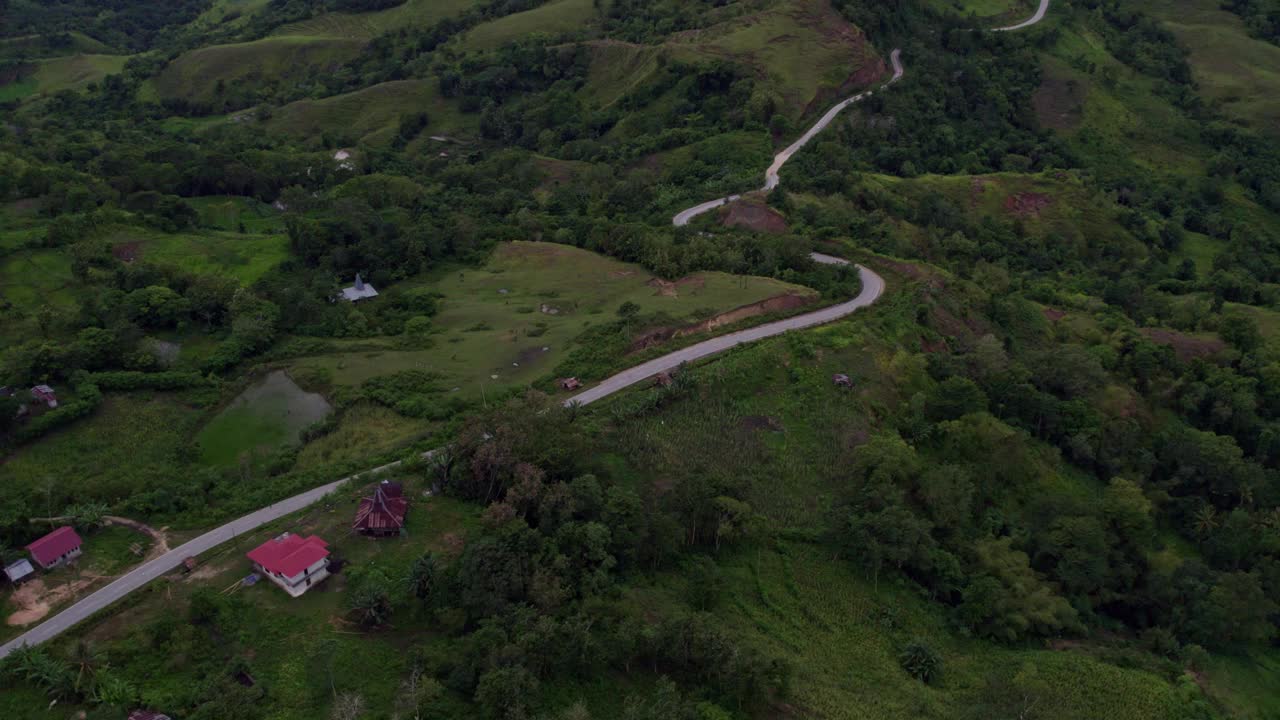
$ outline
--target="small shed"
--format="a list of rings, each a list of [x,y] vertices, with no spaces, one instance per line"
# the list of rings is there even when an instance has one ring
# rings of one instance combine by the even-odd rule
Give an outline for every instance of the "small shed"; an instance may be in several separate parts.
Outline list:
[[[570,391],[578,389],[582,387],[581,381],[575,377],[565,377],[567,378],[562,378],[557,381],[561,389]]]
[[[378,537],[384,537],[400,534],[404,527],[408,501],[403,496],[403,487],[398,483],[383,481],[375,489],[373,495],[361,499],[352,528],[360,534]]]
[[[55,408],[59,405],[54,389],[46,384],[42,384],[31,387],[30,394],[34,402],[42,402],[50,408]]]
[[[846,374],[839,373],[832,376],[832,383],[838,387],[852,388],[853,384],[851,378]]]
[[[4,569],[4,574],[11,583],[17,584],[26,579],[34,573],[34,569],[31,562],[24,558],[7,565]]]
[[[371,284],[364,282],[361,275],[357,272],[353,286],[342,289],[342,298],[349,302],[358,302],[362,300],[375,297],[379,294]]]
[[[29,552],[37,565],[46,570],[59,566],[81,555],[82,540],[71,526],[63,526],[27,545],[25,549]]]

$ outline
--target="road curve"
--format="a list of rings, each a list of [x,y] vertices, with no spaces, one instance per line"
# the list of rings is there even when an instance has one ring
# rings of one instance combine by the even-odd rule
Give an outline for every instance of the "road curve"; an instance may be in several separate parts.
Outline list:
[[[565,401],[566,406],[573,404],[585,405],[618,392],[662,372],[675,369],[683,363],[696,361],[740,345],[750,343],[787,332],[823,324],[839,319],[875,302],[886,287],[882,277],[859,264],[858,268],[862,286],[861,292],[851,300],[809,313],[784,319],[716,337],[667,354],[623,371],[606,379],[599,384]],[[810,257],[817,262],[847,265],[847,260],[814,253]]]
[[[798,139],[775,156],[765,175],[765,183],[762,190],[767,192],[777,187],[780,182],[779,172],[784,164],[790,160],[793,155],[807,144],[820,132],[827,127],[838,114],[851,104],[858,102],[874,94],[874,90],[868,90],[843,100],[833,106]],[[699,204],[678,213],[673,217],[673,226],[684,226],[695,217],[739,199],[742,195],[734,194]],[[894,49],[891,53],[890,58],[894,75],[878,89],[883,90],[899,80],[904,72],[900,57],[901,53],[900,49]]]
[[[175,569],[188,557],[199,555],[241,535],[316,503],[349,481],[374,476],[400,466],[403,462],[397,461],[311,489],[253,512],[208,532],[130,571],[22,635],[0,646],[0,659],[24,645],[36,645],[55,637],[153,580]],[[858,266],[863,289],[854,299],[813,312],[751,328],[708,340],[649,361],[607,379],[600,384],[570,399],[567,403],[588,404],[683,363],[707,357],[735,346],[784,333],[831,322],[875,302],[884,291],[884,279],[864,266]],[[866,91],[839,103],[829,111],[799,140],[777,155],[766,173],[766,191],[777,186],[779,170],[792,155],[824,128],[848,105],[871,95],[873,91]],[[693,206],[672,218],[675,225],[682,226],[698,215],[738,199],[737,194]],[[1038,23],[1048,10],[1049,0],[1041,0],[1034,17],[1017,25],[996,29],[1000,31],[1016,30]],[[881,88],[896,82],[903,74],[899,48],[890,53],[894,74]],[[812,252],[811,260],[828,264],[848,264],[848,260]]]
[[[1050,5],[1050,0],[1040,0],[1039,5],[1032,17],[1020,23],[1010,26],[991,29],[997,32],[1014,31],[1034,25],[1040,22],[1044,17]]]

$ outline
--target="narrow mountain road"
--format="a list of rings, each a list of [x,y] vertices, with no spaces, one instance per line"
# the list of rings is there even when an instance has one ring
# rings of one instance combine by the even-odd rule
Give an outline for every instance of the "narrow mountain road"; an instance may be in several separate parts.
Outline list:
[[[837,115],[850,105],[873,95],[875,91],[868,90],[843,100],[829,110],[797,140],[776,155],[772,163],[766,171],[763,191],[767,192],[777,187],[780,182],[779,172],[784,164],[790,160],[792,156],[806,145],[820,132],[828,126]],[[695,205],[676,214],[673,218],[673,224],[678,227],[687,225],[693,218],[741,198],[739,193]],[[899,80],[905,72],[900,60],[900,49],[894,49],[891,53],[890,58],[894,75],[878,89],[883,90]]]
[[[991,29],[994,31],[1000,32],[1009,31],[1014,31],[1029,27],[1038,23],[1043,19],[1050,5],[1050,0],[1040,0],[1039,5],[1032,17],[1020,23],[1010,26]]]
[[[312,505],[350,481],[370,478],[400,466],[402,462],[397,461],[317,487],[258,510],[208,532],[139,566],[22,635],[0,646],[0,659],[24,645],[36,645],[56,637],[135,590],[178,567],[186,557],[199,555],[239,536]],[[721,336],[673,352],[620,373],[565,402],[588,404],[684,363],[710,356],[736,346],[795,330],[832,322],[875,302],[884,291],[885,283],[878,274],[858,265],[863,288],[855,299],[813,312]],[[771,190],[779,184],[778,172],[791,156],[823,129],[846,107],[871,95],[873,91],[865,91],[835,105],[797,141],[777,155],[766,173],[765,190]],[[692,218],[740,197],[735,195],[700,204],[679,213],[672,220],[676,226],[686,225]],[[1003,31],[1017,30],[1038,23],[1048,10],[1049,0],[1041,0],[1035,15],[1022,23],[996,30]],[[881,90],[903,77],[900,50],[895,48],[890,55],[894,73]],[[828,264],[849,264],[845,259],[811,252],[811,260]]]

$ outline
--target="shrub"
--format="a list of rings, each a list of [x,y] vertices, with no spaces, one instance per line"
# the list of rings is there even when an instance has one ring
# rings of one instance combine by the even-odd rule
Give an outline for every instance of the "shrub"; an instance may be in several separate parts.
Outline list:
[[[899,656],[900,666],[911,676],[927,684],[931,684],[937,680],[941,674],[943,662],[941,657],[928,643],[921,639],[914,639],[905,646]]]

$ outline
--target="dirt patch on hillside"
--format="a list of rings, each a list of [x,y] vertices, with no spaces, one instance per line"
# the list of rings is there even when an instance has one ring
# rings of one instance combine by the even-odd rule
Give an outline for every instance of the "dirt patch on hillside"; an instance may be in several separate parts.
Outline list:
[[[817,301],[817,296],[786,293],[719,314],[700,322],[678,328],[668,327],[658,327],[647,330],[633,339],[628,352],[637,352],[662,343],[673,338],[713,330],[722,326],[765,314],[796,309]]]
[[[741,200],[730,204],[721,212],[721,224],[726,227],[742,227],[753,231],[774,234],[779,234],[788,232],[788,226],[782,215],[763,202],[752,200]]]
[[[132,262],[138,259],[142,254],[141,242],[137,241],[133,241],[116,245],[112,247],[112,255],[118,260],[125,262]]]
[[[1042,311],[1045,318],[1051,322],[1056,322],[1066,317],[1067,313],[1063,311],[1050,307],[1045,307]]]
[[[1003,203],[1005,211],[1022,218],[1038,217],[1041,211],[1051,205],[1054,200],[1049,195],[1031,192],[1022,192],[1008,196]]]
[[[1083,105],[1087,90],[1085,86],[1074,80],[1046,76],[1039,87],[1032,94],[1032,104],[1037,120],[1042,127],[1059,131],[1072,129],[1078,126],[1082,119]]]
[[[36,622],[47,616],[53,607],[76,595],[94,583],[99,577],[90,577],[62,584],[50,589],[45,586],[43,579],[35,579],[25,583],[12,593],[11,603],[20,608],[6,619],[6,623],[11,626],[25,626]]]
[[[681,291],[691,292],[699,290],[705,287],[705,278],[701,275],[689,275],[674,281],[669,281],[655,277],[648,281],[647,285],[657,289],[656,295],[667,297],[678,297]]]
[[[814,295],[803,295],[787,293],[731,310],[690,326],[676,330],[674,335],[678,337],[696,333],[709,331],[728,324],[769,313],[793,310],[811,304],[818,298]]]
[[[1172,330],[1157,328],[1143,328],[1139,331],[1149,339],[1156,343],[1172,347],[1177,358],[1182,361],[1189,361],[1194,359],[1213,355],[1225,349],[1226,345],[1222,340],[1215,338],[1199,338],[1191,336]]]

